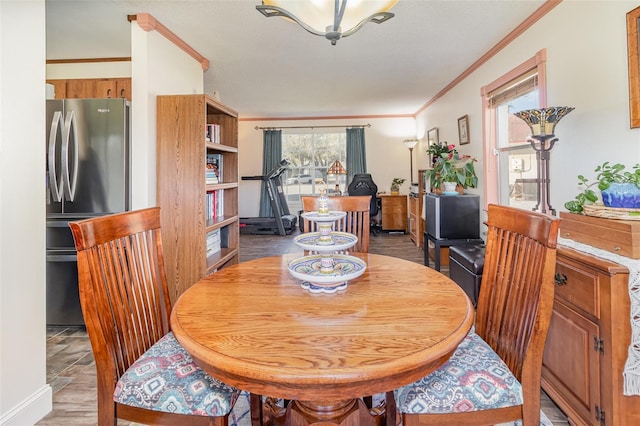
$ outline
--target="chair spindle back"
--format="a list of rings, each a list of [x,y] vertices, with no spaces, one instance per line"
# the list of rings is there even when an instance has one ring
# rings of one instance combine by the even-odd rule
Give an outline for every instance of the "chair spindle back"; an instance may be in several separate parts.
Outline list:
[[[521,383],[540,373],[541,364],[530,360],[541,360],[553,306],[557,236],[560,219],[542,214],[504,206],[489,205],[486,255],[476,317],[476,332],[492,347]]]
[[[335,231],[352,233],[358,237],[358,241],[352,249],[355,252],[368,252],[370,241],[370,204],[371,196],[330,196],[328,199],[328,207],[330,211],[344,211],[347,213],[345,217],[335,222],[333,230]],[[319,207],[318,197],[314,196],[302,196],[302,206],[304,212],[310,212],[317,211]],[[303,232],[317,232],[317,223],[305,220],[304,225]]]
[[[165,273],[161,238],[159,209],[157,207],[84,220],[70,223],[78,254],[78,264],[80,299],[88,334],[92,345],[99,371],[112,371],[111,375],[99,379],[106,380],[112,389],[118,379],[133,362],[170,330],[169,319],[171,307]]]

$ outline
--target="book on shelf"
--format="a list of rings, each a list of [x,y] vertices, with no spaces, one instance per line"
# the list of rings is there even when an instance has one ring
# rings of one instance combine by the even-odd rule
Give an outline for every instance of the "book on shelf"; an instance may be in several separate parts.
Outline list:
[[[216,217],[223,217],[224,215],[224,190],[215,191],[217,192],[216,202],[215,207]]]
[[[206,203],[207,210],[206,212],[208,220],[212,220],[224,216],[224,190],[215,190],[213,191],[207,192],[207,196]]]
[[[216,124],[207,124],[206,127],[206,132],[205,137],[206,141],[214,143],[219,143],[221,142],[220,137],[220,125]]]
[[[208,184],[218,184],[219,182],[217,175],[214,171],[207,171],[205,174],[205,183]]]
[[[206,252],[207,256],[212,255],[221,251],[221,236],[220,229],[216,229],[211,231],[207,234],[206,241]]]
[[[223,168],[223,158],[222,154],[216,153],[208,153],[207,155],[205,175],[207,185],[208,184],[217,184],[223,182],[223,174],[222,176]]]
[[[229,248],[229,227],[225,226],[211,231],[207,233],[206,238],[206,253],[207,257],[208,257],[221,251],[222,248]]]
[[[210,220],[215,219],[215,208],[217,195],[217,191],[210,191],[212,192],[207,192],[206,203],[206,214],[207,220]]]

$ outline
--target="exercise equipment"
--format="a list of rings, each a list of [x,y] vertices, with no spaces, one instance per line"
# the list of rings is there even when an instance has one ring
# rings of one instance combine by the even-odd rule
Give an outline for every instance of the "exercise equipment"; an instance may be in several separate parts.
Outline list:
[[[265,175],[257,176],[243,176],[241,180],[260,180],[265,182],[271,205],[274,217],[250,217],[240,218],[240,233],[251,234],[277,234],[284,236],[291,233],[295,230],[297,223],[297,217],[290,214],[286,196],[283,191],[282,176],[290,164],[288,160],[282,159],[278,165]]]

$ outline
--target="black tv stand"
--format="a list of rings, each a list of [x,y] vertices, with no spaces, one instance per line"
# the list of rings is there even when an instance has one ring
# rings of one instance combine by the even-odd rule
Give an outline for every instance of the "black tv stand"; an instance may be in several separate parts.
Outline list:
[[[260,180],[265,181],[274,217],[250,217],[240,218],[240,233],[251,234],[272,235],[277,234],[284,236],[290,234],[295,230],[297,223],[297,217],[290,214],[286,198],[282,188],[282,181],[281,176],[290,164],[288,160],[284,159],[278,165],[265,175],[257,176],[243,176],[242,180]]]

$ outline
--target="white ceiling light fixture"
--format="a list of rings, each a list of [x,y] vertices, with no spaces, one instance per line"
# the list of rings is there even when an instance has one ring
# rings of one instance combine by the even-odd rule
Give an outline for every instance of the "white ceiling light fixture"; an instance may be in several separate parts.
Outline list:
[[[394,6],[398,0],[336,0],[263,0],[261,5],[255,6],[258,11],[267,17],[279,16],[291,19],[311,34],[322,36],[330,40],[334,46],[340,38],[350,36],[356,32],[368,22],[373,22],[379,24],[393,17],[393,13],[387,12]],[[342,28],[347,28],[343,33]]]

